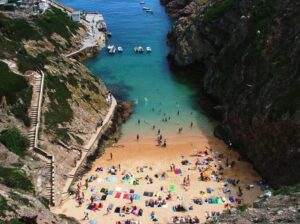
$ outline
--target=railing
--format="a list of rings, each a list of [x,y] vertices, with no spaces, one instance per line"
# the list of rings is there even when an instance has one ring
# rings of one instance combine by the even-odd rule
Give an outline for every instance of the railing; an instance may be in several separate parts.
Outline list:
[[[46,159],[50,164],[50,205],[54,205],[55,203],[55,168],[54,157],[53,155],[49,155],[47,152],[42,149],[38,147],[38,137],[40,124],[41,110],[43,97],[44,81],[44,75],[43,71],[38,72],[41,76],[41,83],[39,91],[38,108],[36,125],[35,128],[34,145],[32,150],[36,153],[40,155]]]

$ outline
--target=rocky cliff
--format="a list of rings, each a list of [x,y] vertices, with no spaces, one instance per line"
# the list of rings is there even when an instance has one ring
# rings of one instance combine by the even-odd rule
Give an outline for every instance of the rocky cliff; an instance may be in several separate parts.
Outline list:
[[[300,69],[300,25],[300,2],[293,0],[171,0],[162,0],[168,11],[176,20],[172,30],[167,37],[173,49],[169,56],[172,67],[176,69],[180,68],[192,70],[201,82],[198,87],[199,91],[205,94],[213,103],[213,112],[221,116],[221,123],[215,130],[216,135],[222,138],[227,142],[231,141],[238,150],[251,161],[260,173],[275,187],[298,183],[300,179]]]
[[[35,87],[36,81],[33,73],[44,71],[45,78],[41,116],[41,124],[39,130],[39,146],[51,155],[55,155],[55,174],[56,200],[63,196],[62,191],[68,173],[74,166],[81,155],[84,146],[95,131],[98,120],[104,118],[110,105],[106,102],[107,87],[80,62],[64,56],[66,52],[70,52],[79,46],[82,39],[86,34],[86,28],[79,24],[71,21],[67,15],[58,9],[50,8],[44,14],[32,17],[23,13],[0,13],[0,39],[1,43],[0,54],[0,177],[0,223],[76,223],[76,221],[63,216],[53,215],[49,210],[45,198],[48,194],[49,180],[49,170],[46,163],[35,156],[29,148],[29,141],[28,136],[32,127],[33,103],[38,96]]]

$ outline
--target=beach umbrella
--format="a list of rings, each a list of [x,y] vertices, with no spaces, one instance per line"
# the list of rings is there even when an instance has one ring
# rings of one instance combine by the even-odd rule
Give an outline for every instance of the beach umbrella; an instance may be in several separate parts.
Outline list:
[[[97,224],[97,221],[95,220],[91,220],[87,223],[92,224]]]

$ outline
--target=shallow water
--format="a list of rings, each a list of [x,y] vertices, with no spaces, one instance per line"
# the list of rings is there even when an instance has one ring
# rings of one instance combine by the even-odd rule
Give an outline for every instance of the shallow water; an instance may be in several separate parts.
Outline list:
[[[69,6],[79,10],[96,11],[103,14],[109,30],[113,36],[108,43],[123,47],[124,52],[110,56],[104,48],[100,54],[86,62],[87,67],[95,74],[104,81],[118,99],[134,100],[135,104],[134,114],[130,119],[122,128],[123,134],[123,138],[133,138],[137,134],[144,136],[154,135],[157,132],[152,130],[153,125],[160,128],[165,137],[176,134],[179,127],[183,127],[183,135],[212,135],[212,124],[197,104],[197,96],[195,90],[175,79],[169,69],[166,57],[170,49],[168,47],[166,43],[166,36],[171,27],[172,22],[158,0],[146,0],[144,5],[140,5],[138,0],[103,0],[99,1],[91,0],[63,0],[62,2]],[[152,53],[148,54],[136,54],[133,50],[135,46],[152,47]],[[153,15],[145,13],[142,9],[143,6],[149,7],[154,11]],[[172,118],[166,122],[161,122],[165,115]],[[193,128],[189,128],[192,121],[194,123]],[[140,126],[137,123],[139,118],[141,122]]]

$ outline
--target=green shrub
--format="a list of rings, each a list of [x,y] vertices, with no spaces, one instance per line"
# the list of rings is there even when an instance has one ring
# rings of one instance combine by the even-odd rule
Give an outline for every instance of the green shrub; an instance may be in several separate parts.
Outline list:
[[[249,207],[245,204],[237,206],[237,210],[238,210],[242,212],[246,211],[248,208]]]
[[[26,223],[20,220],[12,220],[8,221],[0,221],[0,224],[26,224]]]
[[[13,168],[1,167],[0,165],[0,174],[1,182],[10,188],[22,191],[33,192],[33,186],[31,182],[27,176],[26,175],[24,171],[18,168]]]
[[[31,203],[27,198],[23,197],[20,195],[12,191],[9,192],[9,197],[16,202],[21,205],[23,205],[27,207],[34,207]]]
[[[294,185],[288,186],[284,186],[278,189],[273,192],[275,196],[276,195],[292,195],[296,193],[300,193],[300,184],[296,184]]]
[[[29,144],[29,139],[28,141],[27,137],[23,136],[17,128],[13,128],[2,131],[0,134],[0,142],[7,147],[8,150],[18,155],[23,158],[25,155],[27,148],[28,150]]]
[[[4,35],[8,37],[12,40],[18,42],[19,42],[24,39],[29,40],[29,39],[36,40],[41,39],[41,35],[36,31],[33,28],[25,19],[18,18],[14,19],[9,18],[0,13],[0,30]]]
[[[50,104],[48,110],[45,114],[45,124],[49,133],[49,131],[56,135],[58,138],[66,143],[71,139],[68,134],[68,130],[65,128],[59,128],[59,124],[63,124],[69,122],[73,119],[73,112],[68,101],[71,97],[71,93],[67,87],[64,81],[59,78],[61,77],[48,75],[45,78],[45,83],[48,90],[48,96],[50,100]]]
[[[221,16],[230,9],[234,6],[235,0],[222,0],[217,2],[213,5],[213,6],[209,8],[204,16],[203,20],[206,21],[208,21],[217,18]]]
[[[0,193],[0,217],[3,217],[5,215],[5,211],[11,210],[11,209],[8,205],[6,200]],[[1,224],[1,221],[0,223]]]
[[[30,120],[28,116],[28,109],[30,105],[32,97],[32,86],[30,86],[25,78],[14,73],[10,71],[6,63],[0,61],[0,100],[4,95],[9,106],[10,104],[12,113],[16,116],[16,118],[24,122],[25,126],[30,126]]]
[[[72,21],[67,15],[67,14],[63,12],[59,9],[52,7],[52,8],[48,10],[41,16],[35,18],[34,21],[41,31],[46,37],[50,39],[50,38],[53,33],[57,33],[58,34],[64,38],[65,38],[69,43],[72,36],[77,30],[80,26],[81,25],[77,23]]]

